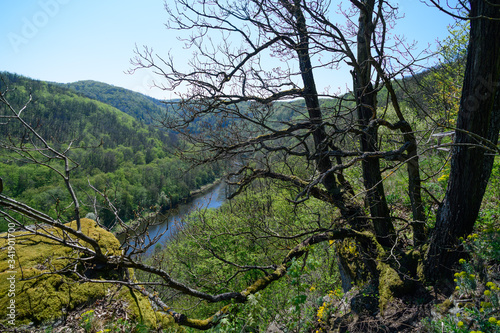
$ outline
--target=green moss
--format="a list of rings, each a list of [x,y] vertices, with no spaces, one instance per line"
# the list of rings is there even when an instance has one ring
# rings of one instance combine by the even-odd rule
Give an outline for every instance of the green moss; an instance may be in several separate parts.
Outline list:
[[[0,304],[8,304],[11,299],[15,299],[16,311],[16,326],[33,322],[37,324],[61,317],[67,312],[79,306],[107,296],[109,284],[85,283],[80,283],[70,274],[62,275],[54,274],[40,275],[54,269],[60,269],[69,263],[70,258],[76,256],[76,252],[70,249],[44,237],[29,235],[23,232],[16,232],[15,237],[15,248],[16,252],[15,265],[13,269],[8,266],[8,253],[5,249],[8,244],[6,239],[0,239],[0,290]],[[168,315],[157,313],[153,310],[148,299],[137,292],[132,293],[124,287],[118,296],[128,301],[130,311],[135,318],[149,326],[156,327],[165,327],[173,324],[173,318]],[[120,244],[113,234],[101,228],[92,220],[82,218],[81,223],[83,233],[97,240],[106,254],[121,254]],[[8,319],[6,306],[0,306],[0,323],[6,324]],[[10,281],[6,278],[15,275],[15,297],[9,297]],[[60,235],[61,231],[49,227],[46,232]],[[75,227],[75,221],[67,225]]]
[[[404,283],[401,279],[396,271],[391,267],[387,263],[379,262],[377,269],[378,268],[380,272],[378,290],[379,288],[379,298],[380,296],[379,307],[382,313],[389,302],[393,299],[395,294],[404,289]]]
[[[173,317],[167,314],[158,311],[154,311],[148,299],[143,295],[137,291],[128,289],[129,288],[124,288],[119,292],[119,297],[128,301],[128,308],[132,315],[139,321],[145,324],[150,327],[158,328],[163,327],[163,328],[168,327],[175,325]]]
[[[228,314],[231,308],[231,305],[226,305],[219,311],[214,315],[206,319],[202,320],[197,319],[187,318],[185,325],[190,327],[195,328],[202,330],[215,326],[222,315]]]
[[[443,303],[439,304],[437,307],[441,315],[444,315],[454,306],[452,301],[450,299],[446,299]]]
[[[424,268],[424,259],[427,259],[428,254],[427,253],[429,247],[428,244],[426,244],[422,246],[421,251],[420,250],[421,255],[418,261],[417,270],[417,275],[420,281],[424,282],[426,281],[425,277]]]
[[[387,257],[385,250],[376,239],[375,235],[367,231],[359,233],[367,239],[371,239],[372,244],[376,247],[378,280],[379,310],[383,313],[386,307],[393,298],[403,292],[407,286],[401,278],[396,270],[390,266],[390,264],[385,261]],[[361,260],[358,246],[354,240],[350,239],[346,239],[340,244],[339,251],[340,257],[343,261],[349,270],[349,274],[354,277],[357,285],[364,284],[369,284],[373,282],[373,277],[368,274],[369,270],[366,268],[365,263]]]
[[[284,265],[280,265],[273,273],[273,274],[268,275],[258,279],[250,286],[245,289],[242,293],[242,295],[246,297],[247,296],[251,294],[254,294],[263,289],[272,282],[285,275],[286,273],[286,268]]]
[[[123,252],[120,248],[120,243],[116,237],[112,233],[105,230],[99,227],[95,221],[88,219],[81,219],[82,227],[81,231],[86,235],[98,241],[98,243],[103,250],[103,252],[109,255],[119,255]],[[76,230],[76,221],[69,223],[68,225]],[[84,242],[85,245],[89,245],[87,244]]]
[[[339,257],[342,262],[343,266],[346,270],[351,279],[359,286],[367,284],[373,278],[370,273],[363,258],[361,258],[358,244],[355,240],[351,239],[345,239],[340,242],[337,248],[339,253]]]
[[[39,323],[60,317],[67,311],[73,309],[77,306],[106,295],[107,286],[103,284],[78,283],[71,275],[39,275],[55,269],[61,269],[69,263],[69,259],[64,259],[77,255],[74,251],[42,236],[35,236],[29,235],[24,232],[16,232],[15,237],[15,266],[12,268],[8,266],[8,251],[0,251],[0,304],[7,304],[11,299],[15,299],[16,311],[16,324],[23,324],[31,322]],[[119,243],[112,240],[114,236],[110,233],[97,227],[94,221],[82,218],[82,232],[97,239],[107,251],[114,253],[119,252]],[[10,281],[6,279],[15,275],[15,297],[9,297],[9,292]],[[6,321],[6,307],[0,307],[0,321]],[[5,248],[7,244],[7,239],[0,239],[0,248]],[[49,228],[47,232],[58,234],[60,230]]]

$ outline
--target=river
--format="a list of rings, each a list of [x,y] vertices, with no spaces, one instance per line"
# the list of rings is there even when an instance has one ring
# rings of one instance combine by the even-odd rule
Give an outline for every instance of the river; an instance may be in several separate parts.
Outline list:
[[[226,185],[224,182],[220,182],[204,192],[195,196],[187,203],[178,205],[169,215],[165,222],[161,224],[151,226],[147,229],[151,238],[152,238],[159,234],[164,233],[156,244],[163,245],[182,223],[184,218],[192,212],[202,209],[212,209],[220,207],[226,200]],[[149,256],[154,252],[155,245],[152,245],[147,251],[145,255]]]

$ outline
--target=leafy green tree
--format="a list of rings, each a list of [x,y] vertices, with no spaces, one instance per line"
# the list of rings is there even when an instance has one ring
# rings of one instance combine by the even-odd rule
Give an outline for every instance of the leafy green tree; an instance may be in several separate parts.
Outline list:
[[[469,26],[468,22],[457,22],[455,26],[448,29],[450,34],[441,44],[438,53],[440,60],[438,66],[430,70],[430,72],[425,78],[423,84],[430,89],[426,97],[429,104],[429,115],[445,127],[454,128],[456,119],[458,114],[463,83],[463,76],[465,72],[465,68],[467,52],[467,47],[469,39]]]

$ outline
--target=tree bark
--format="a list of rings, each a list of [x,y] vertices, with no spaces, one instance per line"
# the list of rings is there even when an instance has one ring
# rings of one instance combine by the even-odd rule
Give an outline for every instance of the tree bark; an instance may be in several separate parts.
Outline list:
[[[306,21],[301,8],[299,0],[295,0],[293,6],[286,2],[282,2],[287,9],[294,17],[296,21],[296,30],[300,41],[295,46],[298,57],[303,86],[303,95],[308,113],[309,119],[313,127],[313,139],[315,147],[316,165],[319,172],[324,175],[322,183],[334,199],[334,203],[349,226],[359,231],[366,229],[366,217],[361,207],[350,202],[346,195],[348,190],[331,170],[333,163],[327,153],[330,146],[328,137],[323,122],[323,117],[315,82],[309,50],[309,36]],[[378,274],[373,257],[373,250],[369,241],[355,241],[358,252],[364,254],[352,259],[342,250],[346,245],[342,242],[338,244],[337,253],[339,257],[339,269],[341,273],[343,291],[349,290],[355,284],[363,284],[376,278]],[[381,239],[387,240],[386,236]]]
[[[358,208],[347,203],[343,193],[343,189],[341,185],[337,180],[334,173],[329,171],[333,165],[331,160],[327,153],[329,148],[329,139],[323,123],[323,117],[321,109],[317,90],[313,73],[311,59],[309,51],[309,34],[307,28],[306,20],[300,6],[300,1],[295,0],[294,6],[284,1],[281,2],[294,17],[296,21],[296,31],[298,35],[299,41],[295,47],[298,57],[301,76],[304,88],[302,93],[307,109],[313,132],[312,132],[315,149],[316,161],[317,168],[320,173],[325,175],[322,182],[328,192],[332,194],[335,200],[335,205],[340,209],[342,216],[348,220],[354,220],[362,215],[362,211]]]
[[[376,118],[377,98],[377,94],[371,83],[371,37],[374,27],[372,19],[375,1],[373,0],[362,1],[364,6],[360,6],[360,11],[357,41],[357,58],[358,68],[354,78],[354,88],[357,99],[357,111],[359,124],[363,133],[360,138],[361,150],[364,152],[372,152],[377,151],[378,129],[376,126],[369,128],[368,125],[371,120]],[[380,168],[380,160],[377,158],[370,158],[362,162],[364,185],[367,192],[366,196],[371,215],[376,236],[379,243],[385,246],[393,246],[395,233],[385,195]]]
[[[457,122],[457,128],[451,162],[451,169],[445,198],[437,213],[436,226],[432,233],[425,270],[427,278],[431,281],[451,277],[452,269],[459,257],[459,237],[464,237],[472,232],[492,169],[494,156],[488,148],[493,149],[497,142],[500,128],[500,91],[499,87],[500,77],[500,0],[471,0],[471,27],[465,76]]]

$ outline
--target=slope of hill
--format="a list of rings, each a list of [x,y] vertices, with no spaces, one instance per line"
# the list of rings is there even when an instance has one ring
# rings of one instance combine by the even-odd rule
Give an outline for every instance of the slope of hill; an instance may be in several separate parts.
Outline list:
[[[110,105],[148,124],[152,123],[152,118],[156,117],[162,113],[162,110],[166,109],[165,105],[159,100],[130,90],[100,82],[90,80],[86,80],[61,85],[92,99],[94,99]]]
[[[10,73],[1,73],[0,90],[7,91],[6,98],[17,111],[33,96],[32,100],[22,114],[24,119],[57,149],[65,149],[71,141],[73,149],[67,154],[80,166],[72,172],[73,183],[82,198],[88,198],[88,181],[101,191],[106,191],[109,198],[119,209],[121,219],[132,219],[138,211],[145,207],[174,205],[188,196],[191,191],[213,181],[220,171],[206,167],[195,170],[188,170],[187,166],[172,154],[172,147],[179,143],[175,136],[144,123],[108,104],[84,96],[60,85],[31,79]],[[37,208],[71,218],[71,209],[67,208],[71,201],[60,178],[52,171],[29,162],[11,149],[0,149],[0,174],[3,180],[5,194]],[[0,147],[8,147],[13,143],[19,145],[30,145],[32,136],[14,120],[0,122]],[[84,203],[83,213],[98,211],[105,223],[111,224],[115,215],[107,209],[104,200],[95,207],[91,202]],[[0,115],[8,115],[9,111],[6,105],[0,105]],[[132,113],[141,114],[142,109],[134,109]],[[52,166],[58,161],[50,161]]]
[[[29,100],[30,93],[33,99],[27,110],[23,114],[26,119],[36,126],[42,136],[51,138],[57,141],[66,141],[76,139],[81,143],[88,144],[95,144],[102,140],[105,148],[113,148],[119,145],[135,147],[143,146],[152,139],[157,140],[167,146],[171,141],[166,133],[143,125],[133,117],[125,113],[109,104],[85,97],[69,89],[53,84],[7,73],[1,73],[3,80],[2,85],[12,90],[7,97],[14,108],[18,109]],[[5,134],[9,134],[13,136],[19,135],[17,127],[10,124],[6,128]],[[134,108],[136,114],[142,113],[141,109]]]

